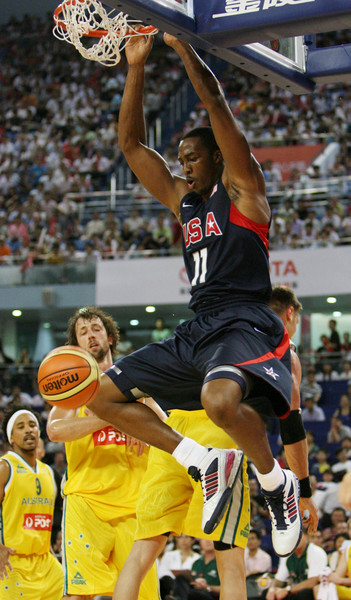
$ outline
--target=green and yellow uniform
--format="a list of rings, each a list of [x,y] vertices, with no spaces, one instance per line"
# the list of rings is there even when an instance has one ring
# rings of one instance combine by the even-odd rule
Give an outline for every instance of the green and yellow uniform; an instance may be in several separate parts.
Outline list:
[[[115,429],[110,425],[100,430],[72,442],[66,442],[67,471],[63,487],[64,500],[63,531],[63,565],[65,576],[65,593],[81,595],[98,594],[112,595],[117,578],[130,551],[134,540],[136,525],[136,506],[139,487],[147,465],[148,451],[144,449],[144,454],[140,457],[126,447],[124,434]],[[140,600],[155,600],[158,596],[158,582],[155,566],[144,579],[140,592]],[[84,405],[77,413],[78,418],[86,418]]]
[[[5,546],[16,549],[16,554],[9,557],[13,571],[9,571],[9,577],[0,581],[0,600],[61,600],[63,591],[63,576],[62,567],[50,551],[50,546],[56,488],[53,473],[50,467],[37,459],[34,469],[17,453],[11,451],[1,457],[9,465],[9,477],[4,489],[4,496],[1,505],[1,541]]]
[[[245,548],[247,543],[250,523],[250,501],[245,457],[242,471],[237,480],[231,502],[225,515],[218,527],[209,535],[205,534],[201,527],[203,497],[200,483],[196,483],[188,474],[185,468],[178,463],[173,457],[159,449],[150,447],[148,467],[142,482],[137,503],[137,516],[138,522],[136,539],[144,539],[170,532],[177,536],[182,533],[204,539],[210,539]],[[232,439],[209,419],[204,410],[192,411],[177,410],[172,410],[165,422],[181,434],[190,437],[201,444],[222,448],[237,448]]]

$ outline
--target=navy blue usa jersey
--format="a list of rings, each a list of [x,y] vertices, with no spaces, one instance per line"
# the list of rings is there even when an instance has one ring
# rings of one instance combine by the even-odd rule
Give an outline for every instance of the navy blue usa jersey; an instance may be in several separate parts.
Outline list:
[[[181,215],[183,226],[183,249],[184,261],[191,287],[191,299],[189,305],[195,312],[201,312],[228,304],[247,301],[267,302],[271,294],[271,284],[269,272],[268,249],[268,224],[258,224],[241,214],[231,201],[221,180],[219,181],[209,199],[205,201],[195,191],[185,195],[181,203]]]

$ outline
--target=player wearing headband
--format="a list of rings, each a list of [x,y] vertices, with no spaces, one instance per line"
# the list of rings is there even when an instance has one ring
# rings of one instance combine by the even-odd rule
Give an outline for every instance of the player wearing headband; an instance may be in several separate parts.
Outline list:
[[[61,600],[63,591],[63,573],[61,565],[50,551],[50,544],[55,498],[57,490],[52,469],[37,459],[36,455],[39,442],[39,424],[35,415],[30,410],[17,408],[5,416],[2,427],[4,439],[10,446],[10,450],[0,459],[0,501],[1,505],[0,522],[1,539],[0,546],[0,599],[5,600]]]

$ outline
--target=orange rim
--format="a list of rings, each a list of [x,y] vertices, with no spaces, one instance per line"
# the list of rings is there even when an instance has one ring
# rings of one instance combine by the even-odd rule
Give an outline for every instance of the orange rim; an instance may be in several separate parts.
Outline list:
[[[59,16],[62,12],[62,7],[68,4],[75,4],[77,0],[64,0],[55,10],[53,14],[56,26],[61,27],[64,31],[68,30],[65,22],[59,19]],[[136,32],[131,31],[131,35],[136,35],[140,34],[143,35],[147,35],[158,31],[158,29],[151,25],[143,26]],[[107,30],[99,29],[97,30],[90,30],[86,33],[83,34],[84,36],[91,37],[101,38],[109,33]],[[80,2],[84,4],[85,0],[78,0]],[[116,30],[116,34],[120,34],[120,30]]]

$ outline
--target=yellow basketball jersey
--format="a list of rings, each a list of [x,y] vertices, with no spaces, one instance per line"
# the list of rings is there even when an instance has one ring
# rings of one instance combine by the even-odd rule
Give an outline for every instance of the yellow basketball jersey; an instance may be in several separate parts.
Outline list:
[[[135,450],[131,452],[125,445],[125,435],[111,426],[107,427],[72,442],[65,442],[67,462],[68,466],[63,487],[63,495],[76,494],[84,497],[95,512],[103,519],[111,519],[111,514],[118,516],[135,514],[138,489],[147,465],[148,450],[146,447],[142,456],[137,457]],[[80,418],[85,418],[85,407],[81,407],[76,415]]]
[[[7,546],[15,548],[18,555],[44,554],[49,551],[55,499],[56,493],[56,486],[52,469],[47,465],[38,460],[34,469],[17,453],[11,451],[0,458],[7,462],[10,468],[10,475],[5,487],[4,497],[1,506],[1,542]]]

